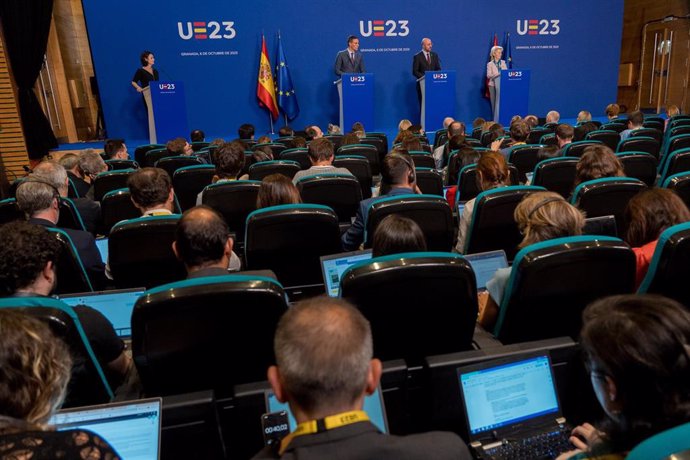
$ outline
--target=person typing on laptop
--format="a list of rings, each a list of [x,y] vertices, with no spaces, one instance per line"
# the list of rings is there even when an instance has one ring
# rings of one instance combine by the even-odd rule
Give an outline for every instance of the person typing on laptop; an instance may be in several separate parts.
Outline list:
[[[288,403],[298,425],[296,430],[284,438],[275,448],[267,446],[253,458],[313,459],[330,458],[336,455],[340,458],[413,459],[471,459],[468,448],[456,434],[433,432],[402,437],[382,434],[371,422],[362,408],[365,395],[373,393],[378,385],[382,370],[381,362],[373,357],[373,344],[370,325],[360,312],[344,300],[319,296],[294,306],[281,318],[276,331],[274,345],[277,365],[269,367],[268,378],[277,400]]]

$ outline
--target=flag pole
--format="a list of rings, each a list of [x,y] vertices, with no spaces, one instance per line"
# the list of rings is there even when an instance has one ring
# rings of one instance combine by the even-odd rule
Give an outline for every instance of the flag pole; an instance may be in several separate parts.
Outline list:
[[[288,126],[288,121],[287,116],[284,112],[284,117],[285,125],[283,126]]]
[[[270,130],[269,134],[275,134],[273,124],[272,117],[272,113],[270,111],[268,112],[269,116],[270,126]]]

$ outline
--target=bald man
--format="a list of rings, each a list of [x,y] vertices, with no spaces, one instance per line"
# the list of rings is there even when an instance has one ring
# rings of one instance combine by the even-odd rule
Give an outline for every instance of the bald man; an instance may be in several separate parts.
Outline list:
[[[432,51],[433,42],[428,38],[423,38],[421,44],[422,48],[421,51],[414,55],[413,59],[412,72],[416,79],[418,79],[424,76],[426,71],[436,71],[441,70],[440,60],[438,54]],[[421,88],[419,82],[417,85],[418,99],[421,105]]]

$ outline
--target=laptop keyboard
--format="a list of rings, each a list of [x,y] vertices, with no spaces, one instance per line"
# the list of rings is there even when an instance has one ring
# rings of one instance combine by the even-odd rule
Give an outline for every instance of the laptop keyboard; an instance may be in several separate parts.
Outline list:
[[[515,460],[524,459],[551,459],[555,458],[562,453],[573,449],[574,447],[569,441],[569,431],[563,430],[556,430],[544,433],[518,440],[507,442],[499,446],[484,450],[485,455],[489,458],[498,460],[507,459]]]

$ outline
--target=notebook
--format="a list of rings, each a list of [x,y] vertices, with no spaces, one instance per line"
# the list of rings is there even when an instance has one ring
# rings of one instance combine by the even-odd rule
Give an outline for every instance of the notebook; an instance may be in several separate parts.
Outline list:
[[[383,433],[388,433],[388,427],[384,403],[381,392],[380,386],[370,395],[365,397],[364,401],[363,410],[369,417],[371,422]],[[271,390],[266,390],[266,411],[270,413],[285,411],[288,413],[289,427],[290,432],[294,431],[297,427],[297,423],[292,414],[287,403],[282,403],[277,399],[275,395]]]
[[[368,260],[372,258],[372,249],[348,252],[324,256],[320,258],[324,282],[328,295],[336,298],[339,294],[341,276],[347,268],[358,262]]]
[[[98,249],[102,259],[103,263],[107,263],[108,261],[108,238],[106,237],[104,238],[100,238],[95,240],[97,248]]]
[[[91,307],[103,314],[110,322],[118,335],[123,338],[127,338],[131,336],[131,317],[134,306],[139,297],[145,292],[145,287],[137,288],[117,290],[91,292],[61,295],[59,299],[71,306],[84,305]]]
[[[115,448],[120,457],[129,460],[150,460],[159,458],[161,425],[161,414],[162,398],[152,398],[131,401],[73,408],[62,410],[51,417],[48,423],[56,426],[57,430],[61,431],[79,428],[89,430],[99,435]]]
[[[566,427],[560,406],[548,351],[539,351],[457,368],[457,373],[468,430],[470,445],[481,458],[554,458],[559,454],[573,448],[568,439],[571,431]]]
[[[464,255],[465,258],[471,265],[475,274],[477,286],[477,290],[485,290],[489,280],[491,280],[497,270],[502,268],[506,268],[509,266],[505,252],[502,250],[493,251]]]

